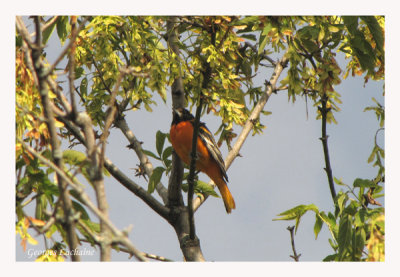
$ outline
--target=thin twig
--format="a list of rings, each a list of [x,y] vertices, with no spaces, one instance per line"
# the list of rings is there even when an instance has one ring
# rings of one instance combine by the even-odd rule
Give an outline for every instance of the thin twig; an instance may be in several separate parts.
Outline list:
[[[200,118],[202,106],[202,98],[200,94],[200,100],[196,110],[195,119],[193,129],[192,148],[190,157],[191,157],[190,167],[188,179],[188,215],[190,230],[190,239],[194,240],[196,238],[194,218],[193,200],[194,190],[194,180],[196,167],[197,153],[197,140],[199,131],[200,123]]]
[[[331,196],[335,203],[336,195],[335,187],[334,185],[332,169],[330,163],[328,144],[328,136],[326,131],[327,121],[327,115],[330,110],[327,106],[328,97],[326,93],[327,92],[323,92],[321,99],[321,107],[317,107],[321,113],[322,119],[322,136],[320,139],[322,143],[323,147],[325,163],[325,167],[324,169],[327,175]],[[311,62],[311,64],[315,71],[317,71],[317,66],[313,58],[313,55],[306,50],[300,42],[299,44],[300,48],[305,52],[303,53],[299,53]]]
[[[330,190],[333,201],[335,202],[336,197],[336,193],[333,179],[333,175],[330,163],[329,151],[328,146],[328,136],[326,131],[327,121],[327,115],[330,109],[327,108],[327,104],[328,98],[325,93],[321,96],[321,107],[319,107],[322,117],[322,136],[320,139],[322,143],[323,147],[325,162],[325,169],[327,176]]]
[[[299,260],[299,256],[300,258],[301,254],[297,254],[295,247],[294,236],[294,228],[296,227],[292,226],[288,226],[287,229],[290,233],[291,241],[292,250],[294,255],[290,255],[290,257],[294,259],[297,263]]]

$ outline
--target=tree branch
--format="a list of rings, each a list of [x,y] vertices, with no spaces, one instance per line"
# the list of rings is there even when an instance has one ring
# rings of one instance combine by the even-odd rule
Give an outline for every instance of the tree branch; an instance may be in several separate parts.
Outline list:
[[[330,190],[333,201],[335,202],[336,197],[336,193],[334,184],[332,171],[330,163],[329,151],[328,146],[328,136],[326,131],[327,115],[330,110],[330,109],[327,108],[327,104],[328,98],[325,93],[321,96],[321,107],[318,107],[321,113],[322,117],[322,136],[320,139],[322,143],[323,147],[325,162],[325,168],[324,168],[327,175]]]
[[[131,243],[124,231],[120,231],[108,218],[103,212],[99,210],[96,206],[90,199],[86,192],[83,190],[81,185],[78,185],[68,176],[55,164],[48,160],[38,153],[32,148],[24,143],[20,138],[16,138],[23,146],[26,149],[43,163],[54,170],[59,177],[68,185],[72,187],[78,193],[81,200],[97,217],[107,225],[115,236],[114,240],[122,244],[129,249],[138,260],[143,261],[147,261],[147,259],[143,256],[141,251],[137,250],[135,246]],[[78,255],[72,255],[78,257]]]
[[[193,129],[192,145],[191,156],[191,160],[189,173],[188,180],[188,211],[190,231],[190,237],[193,241],[196,237],[195,233],[194,212],[193,202],[194,188],[194,180],[196,167],[197,153],[196,155],[197,147],[197,140],[199,131],[200,123],[200,118],[203,102],[202,92],[200,92],[198,105],[196,111]],[[206,89],[208,87],[209,81],[211,74],[211,66],[207,61],[205,65],[205,70],[203,73],[202,89]],[[215,44],[215,35],[216,34],[212,33],[212,43]]]
[[[197,140],[199,131],[200,123],[200,118],[202,106],[202,98],[200,94],[200,100],[196,110],[195,119],[193,128],[192,147],[190,156],[191,158],[189,173],[188,180],[188,215],[189,225],[190,233],[189,231],[190,239],[194,240],[196,237],[195,233],[194,212],[193,206],[194,184],[194,180],[196,167],[197,153],[196,155],[197,149]]]
[[[81,127],[84,133],[85,137],[87,152],[89,160],[91,164],[89,175],[90,180],[95,190],[96,198],[99,210],[108,218],[108,203],[106,198],[104,182],[104,178],[102,172],[102,168],[103,168],[101,160],[98,156],[96,144],[95,135],[92,127],[92,123],[90,117],[86,113],[82,112],[77,115],[76,120],[77,124]],[[111,233],[109,228],[106,223],[102,220],[100,220],[100,231],[102,239],[100,247],[101,253],[101,261],[111,261]],[[100,157],[102,154],[100,152]]]
[[[180,207],[184,205],[181,190],[181,186],[183,175],[183,164],[175,152],[173,150],[172,157],[172,165],[171,176],[169,180],[168,189],[168,205],[173,206]],[[175,109],[180,108],[184,108],[185,106],[184,90],[183,81],[181,75],[174,80],[174,81],[171,87],[172,101],[172,108]],[[169,48],[174,52],[178,59],[180,53],[178,45],[178,41],[177,32],[175,28],[175,25],[177,21],[176,17],[170,17],[167,21],[167,40]]]
[[[137,196],[141,199],[151,208],[165,219],[168,220],[169,216],[169,209],[161,204],[161,203],[139,185],[133,181],[122,172],[105,156],[104,163],[105,167],[115,179],[117,179],[120,183]],[[83,135],[77,126],[68,120],[63,117],[57,117],[58,120],[64,123],[65,127],[83,144],[86,146],[86,141]],[[99,149],[96,150],[100,153]]]
[[[40,20],[38,16],[34,17],[36,31],[37,35],[36,36],[35,48],[31,49],[32,60],[33,62],[34,72],[37,77],[38,83],[38,88],[40,95],[44,116],[48,131],[49,131],[52,157],[56,166],[59,168],[63,168],[63,164],[62,155],[55,125],[55,122],[48,94],[48,89],[46,83],[46,76],[43,75],[44,67],[41,58],[41,50],[42,46],[41,43]],[[78,240],[75,231],[75,223],[73,220],[73,213],[72,202],[69,196],[69,192],[66,189],[66,184],[64,179],[58,174],[56,174],[61,199],[63,203],[64,217],[66,225],[66,229],[68,240],[68,244],[71,250],[75,252],[78,247]],[[72,255],[72,261],[79,261],[80,257],[76,255]],[[28,45],[32,45],[30,42]],[[28,56],[31,53],[27,53]]]
[[[71,103],[72,111],[72,115],[73,117],[77,116],[77,112],[75,98],[75,88],[74,84],[75,76],[75,57],[76,41],[74,38],[71,42],[70,50],[68,56],[68,70],[69,88]],[[72,16],[71,19],[71,33],[73,34],[77,32],[76,29],[76,20],[77,20],[76,16]]]
[[[129,128],[125,118],[121,117],[118,117],[115,122],[116,127],[120,129],[121,131],[129,141],[129,147],[133,149],[139,159],[140,163],[143,167],[146,175],[150,178],[153,172],[153,166],[148,157],[143,151],[142,147],[140,142]],[[168,202],[168,193],[167,189],[163,186],[161,182],[156,185],[156,189],[163,201],[166,205]]]
[[[200,241],[193,234],[194,229],[189,222],[189,209],[184,206],[181,189],[181,185],[183,176],[183,166],[182,162],[173,150],[172,159],[172,165],[171,176],[169,180],[168,193],[168,205],[171,209],[171,215],[169,221],[174,228],[178,238],[182,252],[186,261],[205,261],[200,247]],[[172,109],[185,108],[185,98],[182,74],[179,75],[174,81],[171,88],[172,100]],[[177,17],[169,17],[167,21],[167,39],[169,48],[175,53],[178,64],[179,62],[179,52],[177,31],[175,25],[177,21]]]

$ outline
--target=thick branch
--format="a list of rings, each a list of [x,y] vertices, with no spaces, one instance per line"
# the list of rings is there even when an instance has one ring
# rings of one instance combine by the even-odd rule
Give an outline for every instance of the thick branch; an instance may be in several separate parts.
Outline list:
[[[182,162],[173,150],[172,159],[172,165],[171,176],[169,180],[168,193],[168,205],[171,209],[170,223],[175,229],[180,245],[181,249],[186,261],[205,261],[200,247],[200,242],[194,234],[194,223],[190,224],[189,221],[189,209],[184,206],[181,189],[181,186],[183,174],[183,166]],[[172,98],[172,109],[185,108],[185,99],[183,82],[181,74],[174,81],[171,88]],[[167,38],[169,48],[173,50],[179,65],[179,52],[177,30],[176,32],[175,24],[177,21],[176,17],[170,17],[167,22]]]
[[[49,97],[48,94],[48,89],[45,76],[43,76],[43,65],[41,59],[41,40],[40,21],[39,17],[35,17],[36,34],[36,39],[35,48],[31,50],[34,69],[38,82],[38,88],[40,95],[44,115],[47,127],[50,137],[50,142],[52,149],[52,155],[55,165],[59,168],[63,168],[62,152],[60,148],[60,143],[58,139],[57,131]],[[68,240],[68,244],[71,250],[75,252],[78,247],[78,240],[75,231],[75,223],[73,219],[73,213],[72,202],[69,196],[65,181],[59,174],[56,174],[61,198],[63,203],[64,217],[66,224],[66,229]],[[72,255],[72,261],[79,261],[80,257],[77,255]]]
[[[171,176],[169,180],[168,191],[168,205],[180,207],[184,205],[181,190],[181,186],[183,174],[183,164],[175,152],[173,150],[172,157],[172,165]],[[174,81],[171,88],[172,100],[172,109],[185,108],[185,102],[183,81],[181,76],[178,76]],[[178,45],[178,39],[177,32],[175,28],[175,24],[177,20],[176,17],[170,17],[167,22],[167,39],[169,48],[173,51],[176,56],[178,62],[180,53]]]
[[[92,123],[90,117],[85,113],[79,113],[76,119],[77,122],[84,132],[85,138],[88,157],[91,164],[91,169],[89,175],[90,180],[94,187],[99,210],[108,218],[108,205],[106,197],[103,174],[102,173],[102,167],[100,164],[98,156],[96,143],[95,139],[95,135],[92,127]],[[111,234],[110,230],[104,221],[100,219],[100,230],[102,239],[101,248],[100,246],[101,254],[101,261],[107,261],[111,260]]]

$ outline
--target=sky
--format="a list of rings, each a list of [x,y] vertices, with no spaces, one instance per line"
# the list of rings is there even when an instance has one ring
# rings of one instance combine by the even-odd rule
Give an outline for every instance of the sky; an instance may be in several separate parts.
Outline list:
[[[240,152],[243,157],[236,160],[227,172],[230,180],[228,184],[237,204],[237,209],[227,216],[221,199],[210,197],[201,207],[195,215],[197,235],[200,239],[203,254],[208,261],[290,261],[292,255],[289,232],[285,229],[294,222],[271,221],[281,212],[300,204],[316,204],[321,210],[328,211],[332,210],[332,203],[324,169],[322,146],[319,138],[321,134],[321,122],[315,119],[315,108],[308,104],[308,119],[305,102],[300,99],[294,104],[288,102],[286,91],[272,96],[264,108],[273,114],[262,118],[262,123],[268,127],[261,136],[249,137]],[[335,114],[339,125],[328,125],[329,145],[333,174],[350,185],[355,177],[372,178],[377,172],[367,161],[373,142],[374,134],[379,127],[374,112],[362,112],[365,107],[373,104],[371,96],[382,102],[382,83],[369,82],[364,88],[362,78],[349,78],[335,88],[342,96],[341,112]],[[161,219],[139,199],[116,182],[106,180],[106,191],[110,206],[110,218],[121,229],[133,224],[130,238],[133,244],[143,251],[164,256],[180,262],[182,257],[176,236],[170,225]],[[393,60],[388,58],[386,89],[387,116],[385,138],[380,134],[379,141],[383,147],[386,140],[387,158],[387,227],[388,233],[387,262],[377,266],[367,265],[369,273],[378,272],[387,265],[393,265],[398,240],[389,232],[397,229],[392,219],[398,208],[393,200],[398,188],[392,184],[398,177],[395,168],[395,154],[399,153],[396,142],[398,131],[394,120],[397,115],[395,111],[396,95],[392,93],[395,89],[396,71]],[[144,141],[144,148],[154,151],[155,135],[158,130],[168,132],[171,120],[170,101],[165,104],[159,102],[154,113],[140,112],[128,112],[127,119],[129,126],[139,140]],[[300,261],[319,261],[332,252],[327,240],[330,236],[325,225],[316,241],[313,233],[314,215],[310,213],[304,216],[295,237],[296,251],[301,254]],[[107,156],[126,173],[133,177],[132,168],[139,163],[133,151],[127,151],[125,147],[128,143],[121,133],[113,129],[107,149]],[[291,263],[229,263],[229,271],[246,274],[249,269],[260,272],[281,269],[285,272],[314,274],[315,263],[302,263],[298,265]],[[15,263],[11,261],[31,261],[23,251],[11,227],[11,233],[5,232],[9,240],[4,240],[5,247],[13,249],[10,253],[1,251],[2,256],[14,270],[18,267],[29,268],[27,264]],[[15,223],[13,217],[14,210],[12,201],[14,192],[11,186],[2,197],[2,203],[9,213],[6,219],[12,228]],[[14,139],[3,135],[2,147],[6,145],[5,162],[10,173],[13,169],[13,150],[6,146],[14,144]],[[344,264],[324,265],[326,275],[331,277],[337,267],[347,270],[357,268],[357,265]],[[340,14],[341,8],[351,3],[336,1],[339,5],[317,13]],[[289,13],[302,14],[306,5],[297,6],[293,2],[283,10]],[[219,124],[216,117],[202,116],[211,131],[215,132]],[[391,9],[369,8],[364,14],[393,14]],[[113,261],[131,261],[126,253],[113,253]],[[13,114],[13,99],[2,108],[2,115]],[[28,5],[13,9],[15,14],[30,14]],[[112,4],[106,13],[123,14]],[[78,13],[100,13],[97,6]],[[393,34],[393,28],[388,17],[386,34]],[[6,181],[14,184],[14,177],[5,171]],[[228,14],[224,8],[217,5],[215,14],[221,13]],[[112,274],[115,267],[102,267],[107,274]],[[83,260],[97,261],[99,257],[95,254]],[[117,263],[120,268],[130,268],[127,263]],[[225,157],[228,151],[224,145],[220,150]],[[13,65],[13,54],[5,60]],[[190,13],[178,8],[175,14]],[[155,11],[162,12],[162,5],[156,5]],[[13,22],[11,24],[11,42],[13,46]],[[388,44],[393,43],[393,38],[387,35]],[[389,57],[397,56],[388,48]],[[43,249],[43,243],[31,249]],[[201,173],[200,178],[208,182],[207,177]],[[246,14],[246,8],[241,8],[239,13]],[[144,186],[146,181],[134,179]],[[192,265],[191,269],[198,269],[199,265]],[[214,264],[208,264],[208,268],[214,269]],[[13,127],[12,118],[7,126]],[[13,91],[12,81],[8,90]],[[163,178],[162,182],[167,185],[167,179]],[[265,9],[264,14],[273,9]],[[277,12],[283,15],[282,8]],[[7,16],[12,22],[14,17]],[[61,275],[69,273],[65,270]]]

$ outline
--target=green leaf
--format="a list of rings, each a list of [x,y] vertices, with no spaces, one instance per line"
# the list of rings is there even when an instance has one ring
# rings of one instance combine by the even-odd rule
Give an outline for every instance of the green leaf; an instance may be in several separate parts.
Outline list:
[[[340,221],[339,224],[339,230],[338,239],[339,251],[338,249],[339,258],[343,258],[348,247],[349,248],[350,247],[350,243],[352,235],[351,225],[351,221],[350,216],[343,216]]]
[[[318,208],[313,204],[309,204],[311,205],[299,205],[293,208],[279,214],[277,215],[280,216],[294,217],[290,219],[292,219],[298,215],[301,214],[303,214],[308,211],[311,210],[315,212],[318,212]],[[284,219],[280,218],[282,219],[275,219],[278,220],[287,220],[289,219]]]
[[[60,39],[62,46],[66,40],[68,35],[71,31],[71,26],[69,22],[68,16],[62,16],[57,19],[57,23],[56,25],[57,29],[57,33]]]
[[[156,149],[159,155],[160,156],[161,156],[165,141],[166,136],[167,135],[161,132],[162,131],[157,131],[156,136]]]
[[[367,218],[367,213],[365,209],[361,209],[355,214],[354,219],[354,226],[356,227],[360,227],[364,225],[365,225]]]
[[[348,199],[348,197],[346,193],[340,192],[339,193],[339,194],[337,198],[337,204],[339,209],[339,213],[338,215],[339,217],[342,213],[344,209],[346,203]]]
[[[268,34],[272,28],[272,26],[271,24],[267,24],[263,29],[263,30],[260,36],[259,44],[258,55],[259,55],[263,52],[267,42],[268,42]]]
[[[63,159],[65,163],[72,165],[81,165],[85,160],[86,162],[86,155],[83,153],[79,151],[69,149],[63,151]]]
[[[296,221],[295,228],[295,232],[297,232],[297,229],[301,218],[306,212],[311,210],[317,213],[319,212],[317,207],[313,204],[309,204],[311,205],[300,205],[281,213],[277,215],[282,217],[280,218],[273,219],[274,221],[279,220],[291,220],[295,219]]]
[[[70,195],[74,197],[74,198],[82,203],[84,202],[79,193],[79,192],[74,189],[70,189],[69,192]]]
[[[49,39],[55,28],[57,24],[58,19],[52,23],[42,34],[42,43],[45,45]],[[53,18],[49,19],[50,20]]]
[[[81,213],[81,217],[80,218],[87,220],[89,219],[89,216],[85,209],[81,204],[77,202],[72,200],[72,204],[74,209],[79,212]]]
[[[252,26],[257,23],[259,23],[259,17],[257,16],[247,16],[237,21],[232,22],[230,25],[233,26],[238,26],[245,25]]]
[[[304,40],[312,41],[316,41],[320,32],[320,28],[318,26],[314,25],[315,26],[306,26],[298,30],[297,34],[299,38],[303,41]]]
[[[331,247],[336,251],[338,247],[334,240],[330,238],[329,237],[328,241]]]
[[[356,33],[358,25],[358,17],[356,16],[343,16],[342,18],[345,25],[349,32],[349,33],[354,35]]]
[[[91,245],[91,246],[95,246],[95,241],[92,237],[80,224],[76,224],[76,227],[79,231]],[[81,224],[85,224],[85,225],[87,224],[83,223]]]
[[[253,34],[244,34],[240,36],[240,37],[248,39],[254,41],[256,41],[256,36]]]
[[[328,26],[328,30],[333,33],[339,32],[343,27],[344,26],[340,24],[336,24],[334,25],[330,25]]]
[[[251,65],[249,62],[244,61],[245,62],[241,63],[241,66],[240,67],[242,71],[245,75],[246,77],[250,78],[252,74],[252,70]]]
[[[161,167],[156,167],[153,171],[153,172],[149,180],[148,186],[148,190],[146,190],[150,193],[153,193],[156,186],[160,181],[163,173],[165,170],[165,168]]]
[[[356,231],[355,238],[355,243],[353,251],[356,252],[355,254],[360,257],[361,257],[363,249],[364,249],[366,238],[366,233],[364,229],[365,228],[360,228]]]
[[[213,187],[209,184],[205,182],[198,180],[196,181],[195,182],[195,186],[194,190],[196,193],[200,193],[204,195],[210,195],[218,198],[219,196],[215,191]]]
[[[148,150],[144,150],[143,148],[142,152],[148,156],[149,156],[158,160],[160,160],[160,159],[157,155],[152,152]]]
[[[343,183],[342,180],[336,178],[336,177],[332,177],[334,178],[334,182],[338,185],[342,186],[346,186],[347,185]]]
[[[84,224],[85,226],[95,234],[98,234],[100,231],[100,225],[97,223],[93,222],[88,219],[80,219],[80,223]],[[79,225],[81,224],[76,224],[76,226],[79,231],[91,244],[93,246],[95,245],[95,241],[92,237],[84,228]]]
[[[362,188],[376,187],[376,185],[373,181],[366,179],[362,179],[358,178],[354,180],[353,187],[361,187],[359,188],[364,187]]]
[[[337,254],[333,254],[326,256],[323,260],[324,262],[333,261],[337,261]]]
[[[100,231],[100,224],[95,222],[93,222],[90,220],[88,220],[82,219],[89,228],[91,230],[95,233],[99,233]]]
[[[360,17],[367,25],[373,37],[377,47],[379,51],[383,54],[384,52],[383,46],[384,44],[384,39],[382,29],[377,20],[374,16],[360,16]]]
[[[45,211],[47,206],[47,202],[46,195],[42,194],[43,195],[39,195],[36,199],[35,217],[37,219],[44,219],[43,215],[43,211]]]
[[[378,150],[377,146],[375,145],[371,153],[371,154],[368,159],[367,162],[370,163],[374,161],[374,158]]]
[[[21,47],[22,45],[22,41],[23,41],[21,36],[17,34],[16,35],[16,47]]]
[[[314,225],[314,229],[315,239],[317,239],[319,233],[320,233],[323,223],[322,219],[321,218],[317,212],[316,214],[316,220]]]
[[[86,77],[82,79],[81,84],[79,87],[79,90],[82,96],[82,97],[86,97],[87,95],[87,90],[88,82]]]
[[[168,159],[171,155],[173,150],[172,146],[168,146],[163,152],[162,155],[162,159],[164,163],[166,163]]]
[[[82,75],[84,73],[84,69],[81,67],[76,67],[75,70],[75,79],[79,79]]]

